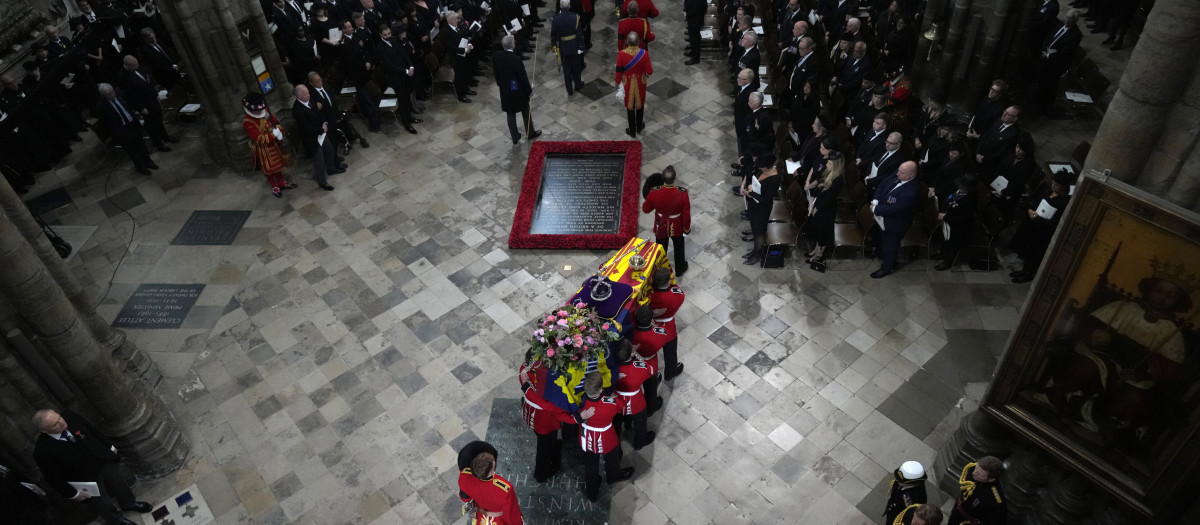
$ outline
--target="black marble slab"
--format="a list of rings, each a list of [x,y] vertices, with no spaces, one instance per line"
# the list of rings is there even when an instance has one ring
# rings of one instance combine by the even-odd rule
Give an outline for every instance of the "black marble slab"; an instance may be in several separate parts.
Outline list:
[[[547,154],[543,162],[542,177],[538,198],[531,223],[529,234],[573,235],[578,234],[619,234],[624,177],[625,155],[621,154]]]
[[[196,210],[189,218],[170,244],[175,245],[231,245],[252,212],[236,210]]]
[[[205,286],[204,284],[141,284],[127,301],[111,326],[123,328],[158,329],[178,328],[182,325]]]

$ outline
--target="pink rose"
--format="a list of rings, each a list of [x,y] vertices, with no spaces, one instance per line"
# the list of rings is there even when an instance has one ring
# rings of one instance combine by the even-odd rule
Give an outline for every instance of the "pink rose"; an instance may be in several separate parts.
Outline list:
[[[565,311],[565,310],[561,310],[557,312],[557,315],[560,317],[566,317],[568,316],[568,312]]]
[[[552,349],[548,349],[546,353],[547,356],[549,357],[553,357],[555,353],[556,352]]]
[[[608,323],[604,323],[602,326],[602,329],[607,330],[611,329],[610,328],[610,326]]]
[[[568,326],[568,324],[567,320],[563,319],[561,319],[557,321],[557,324],[561,326],[566,327]]]
[[[552,315],[548,316],[547,315],[546,322],[553,322],[557,319]]]

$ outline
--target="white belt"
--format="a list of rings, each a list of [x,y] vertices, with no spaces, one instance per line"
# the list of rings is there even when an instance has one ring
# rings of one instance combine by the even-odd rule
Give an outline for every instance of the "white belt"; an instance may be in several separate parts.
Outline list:
[[[525,403],[536,409],[542,410],[542,407],[529,400],[528,396],[523,398],[525,402]]]
[[[636,395],[640,393],[641,391],[642,390],[637,390],[639,391],[627,392],[617,391],[616,393],[623,396],[627,397],[631,397]]]
[[[671,321],[674,319],[674,316],[671,317],[654,319],[655,322],[663,323]]]
[[[657,213],[658,218],[659,217],[676,218],[681,217],[681,214],[677,213],[669,216],[665,216],[665,215],[661,213]]]
[[[612,426],[611,422],[610,424],[602,428],[594,427],[584,424],[580,425],[586,430],[596,432],[603,432],[609,430]]]

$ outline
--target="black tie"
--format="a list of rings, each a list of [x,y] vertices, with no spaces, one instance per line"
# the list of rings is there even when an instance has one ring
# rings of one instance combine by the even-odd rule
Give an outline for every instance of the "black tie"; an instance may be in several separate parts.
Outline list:
[[[62,439],[73,443],[76,441],[74,436],[69,433],[69,431],[65,430],[64,430],[61,435]]]
[[[116,99],[113,100],[113,105],[117,112],[121,121],[122,125],[128,125],[132,120],[132,118],[120,102]]]
[[[332,105],[331,101],[329,97],[323,88],[318,88],[318,92],[320,93],[322,97],[325,101],[327,106],[331,106]]]

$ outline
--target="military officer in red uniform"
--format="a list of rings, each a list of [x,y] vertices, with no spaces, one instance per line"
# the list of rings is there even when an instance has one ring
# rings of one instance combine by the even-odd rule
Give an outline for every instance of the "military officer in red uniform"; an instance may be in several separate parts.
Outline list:
[[[647,420],[648,416],[646,399],[642,387],[643,383],[657,374],[656,360],[647,362],[637,358],[628,340],[617,341],[617,356],[620,361],[619,376],[615,383],[615,394],[625,399],[625,407],[621,414],[630,418],[633,429],[632,443],[635,450],[639,450],[654,441],[656,433],[648,430]]]
[[[487,442],[477,441],[467,444],[459,455],[460,474],[458,479],[460,499],[465,503],[471,516],[471,525],[523,525],[523,519],[515,490],[511,482],[495,473],[497,451]]]
[[[620,468],[621,448],[612,420],[625,409],[626,400],[619,396],[604,396],[602,390],[603,380],[599,372],[591,372],[584,378],[584,390],[585,396],[583,409],[576,419],[581,425],[580,434],[580,444],[585,456],[585,495],[591,501],[596,501],[599,491],[599,463],[602,457],[605,464],[605,478],[610,485],[631,478],[634,471],[633,467]],[[592,409],[590,418],[583,418],[581,414]]]
[[[637,1],[633,1],[626,4],[625,9],[627,17],[620,20],[618,24],[618,53],[629,45],[637,45],[643,50],[647,49],[648,43],[655,39],[655,35],[651,30],[647,19],[639,17],[639,9]],[[637,42],[626,42],[627,36],[630,32],[636,33],[639,38]]]
[[[959,481],[961,492],[952,510],[949,521],[950,525],[1003,525],[1007,518],[1006,503],[1003,499],[998,478],[1004,470],[1003,462],[993,456],[984,456],[976,462],[969,463],[964,467]]]
[[[656,369],[658,368],[658,352],[668,343],[676,338],[673,324],[665,325],[654,322],[653,309],[648,305],[644,305],[634,312],[635,328],[631,341],[634,350],[647,362],[652,362]],[[646,398],[653,403],[649,408],[648,416],[652,414],[662,407],[662,399],[657,395],[658,387],[661,382],[661,373],[648,380],[643,385]]]
[[[543,398],[538,392],[537,386],[539,382],[545,380],[543,374],[539,374],[537,365],[528,360],[519,367],[518,379],[524,393],[522,408],[522,419],[536,433],[537,439],[534,478],[539,483],[543,483],[557,472],[561,465],[562,443],[559,439],[559,431],[563,428],[563,424],[574,425],[576,421],[573,415]],[[586,418],[590,413],[581,415]]]
[[[677,335],[663,345],[665,364],[663,371],[664,379],[670,381],[682,373],[684,365],[678,362],[677,349],[678,341],[675,315],[684,302],[685,294],[678,286],[671,284],[670,275],[670,270],[663,268],[654,271],[652,283],[653,289],[650,294],[649,305],[652,311],[655,323],[663,326],[669,334]]]
[[[663,185],[650,191],[646,197],[642,207],[643,213],[655,213],[655,225],[654,230],[656,241],[663,246],[664,252],[668,249],[668,240],[673,243],[675,251],[675,276],[682,276],[688,269],[685,253],[685,235],[689,233],[691,224],[689,195],[684,187],[676,185],[676,173],[673,166],[667,166],[662,173]]]

